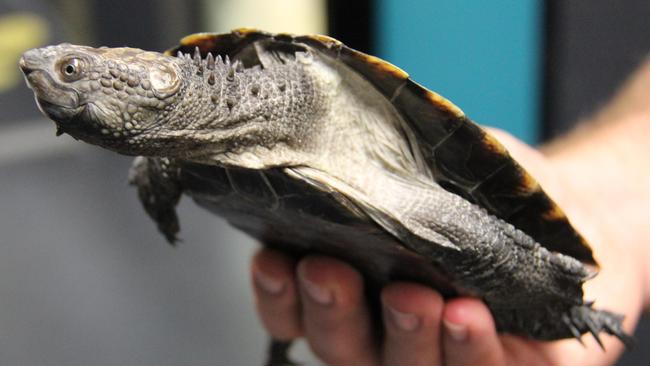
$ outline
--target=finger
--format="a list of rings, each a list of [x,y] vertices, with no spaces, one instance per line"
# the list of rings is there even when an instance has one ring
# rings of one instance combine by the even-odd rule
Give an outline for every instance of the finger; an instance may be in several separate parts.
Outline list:
[[[462,298],[448,302],[443,313],[443,324],[444,328],[443,343],[446,366],[495,365],[503,365],[505,362],[503,349],[497,334],[493,319],[486,305],[477,299]]]
[[[288,257],[276,251],[268,249],[261,249],[253,258],[251,268],[253,285],[258,313],[264,326],[273,338],[280,340],[288,340],[302,336],[299,296],[294,273],[295,263]]]
[[[409,365],[416,366],[430,366],[441,365],[440,340],[440,324],[443,307],[443,299],[436,291],[420,285],[407,283],[397,283],[387,286],[382,292],[382,299],[386,332],[385,341],[383,349],[384,365],[389,366]]]
[[[299,263],[297,271],[300,284],[300,294],[303,306],[303,324],[306,338],[313,352],[329,365],[378,365],[377,350],[372,333],[368,311],[365,305],[362,279],[358,272],[348,265],[337,260],[326,257],[312,256],[304,259]]]

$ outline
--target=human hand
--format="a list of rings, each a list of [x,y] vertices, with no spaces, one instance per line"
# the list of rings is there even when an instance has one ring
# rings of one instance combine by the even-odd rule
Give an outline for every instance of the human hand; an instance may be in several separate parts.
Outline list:
[[[304,337],[315,354],[329,365],[428,365],[464,366],[468,365],[606,365],[613,363],[622,350],[621,344],[610,336],[602,335],[607,352],[603,353],[591,337],[584,337],[585,347],[574,340],[541,342],[510,335],[497,334],[489,309],[479,299],[461,298],[445,300],[434,290],[414,283],[391,283],[381,293],[384,322],[384,338],[377,344],[364,296],[362,277],[355,269],[336,259],[319,256],[309,256],[296,263],[277,251],[263,249],[253,258],[252,271],[258,311],[265,327],[274,338],[284,340]],[[642,294],[639,271],[633,252],[620,249],[601,219],[605,213],[590,211],[583,200],[575,199],[576,184],[567,182],[557,175],[557,167],[538,152],[502,132],[492,131],[518,161],[525,165],[559,204],[591,243],[601,266],[601,274],[585,286],[586,299],[597,299],[599,307],[626,314],[626,330],[631,331],[640,311]]]

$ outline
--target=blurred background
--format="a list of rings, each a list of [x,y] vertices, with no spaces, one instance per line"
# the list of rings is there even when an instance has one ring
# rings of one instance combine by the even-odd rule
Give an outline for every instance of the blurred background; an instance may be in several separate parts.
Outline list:
[[[261,365],[267,340],[254,314],[248,275],[248,262],[256,243],[186,200],[180,205],[183,244],[176,248],[167,246],[141,208],[134,192],[125,182],[130,159],[82,144],[67,137],[54,138],[54,125],[39,114],[17,68],[18,57],[25,49],[63,41],[98,46],[129,46],[162,51],[190,32],[224,31],[243,26],[295,33],[327,33],[358,49],[381,56],[409,72],[415,80],[449,98],[477,122],[503,128],[530,143],[540,143],[563,132],[606,102],[628,74],[648,55],[650,34],[650,4],[645,0],[571,2],[523,0],[515,2],[492,2],[435,0],[372,0],[342,1],[310,0],[184,0],[49,0],[0,0],[0,364],[14,366],[85,365]],[[625,355],[620,365],[649,365],[648,324],[642,323],[639,347]],[[315,364],[302,345],[297,358]]]

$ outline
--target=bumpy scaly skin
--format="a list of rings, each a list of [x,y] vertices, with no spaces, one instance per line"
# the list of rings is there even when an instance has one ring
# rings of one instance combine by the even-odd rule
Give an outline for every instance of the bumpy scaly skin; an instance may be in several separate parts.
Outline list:
[[[333,191],[345,198],[337,209],[357,212],[356,224],[376,229],[379,224],[386,232],[383,240],[396,241],[449,274],[458,292],[479,295],[489,304],[499,329],[542,339],[555,339],[605,331],[628,341],[621,328],[621,317],[608,312],[595,310],[583,302],[581,285],[591,275],[579,261],[547,250],[527,235],[475,205],[440,187],[409,153],[402,130],[391,106],[357,75],[329,63],[312,60],[310,53],[269,52],[259,56],[261,65],[245,68],[239,63],[199,54],[174,57],[129,48],[107,49],[62,45],[27,52],[20,63],[43,111],[57,123],[59,131],[124,154],[148,156],[136,158],[129,181],[137,187],[142,204],[170,242],[175,242],[179,224],[174,209],[183,191],[180,176],[185,167],[195,163],[260,170],[283,169],[285,180],[301,180],[316,190]],[[266,216],[272,209],[256,204],[235,204],[241,215]],[[266,178],[261,180],[276,203],[306,192],[292,192],[287,196],[279,196]],[[276,217],[279,230],[294,231],[296,223]],[[331,239],[345,241],[349,233],[336,231]],[[392,151],[406,156],[402,160],[386,156]],[[238,191],[235,181],[229,181],[228,191]],[[303,232],[320,230],[305,224]],[[287,216],[298,215],[295,210],[286,212]],[[276,344],[274,350],[286,349]]]
[[[314,87],[314,80],[303,69],[279,64],[263,70],[258,67],[245,69],[238,63],[233,63],[220,57],[194,61],[190,56],[178,58],[130,48],[93,48],[66,44],[27,51],[21,62],[29,83],[35,90],[39,107],[57,123],[58,131],[123,154],[173,157],[196,161],[207,160],[228,163],[228,155],[238,155],[263,149],[283,150],[284,146],[294,149],[303,144],[310,126],[305,120],[319,115],[322,104]],[[80,73],[78,80],[66,80],[62,70],[70,60],[80,60]],[[53,99],[71,96],[70,107],[62,108],[61,102]],[[294,123],[282,123],[289,119]]]
[[[178,102],[165,107],[156,120],[157,129],[153,131],[153,143],[149,135],[141,144],[145,154],[159,155],[161,150],[170,155],[198,161],[219,162],[223,164],[237,163],[229,157],[257,151],[276,149],[298,149],[300,142],[307,138],[310,124],[306,120],[318,114],[320,106],[311,77],[300,68],[279,66],[263,70],[259,67],[244,69],[240,63],[232,63],[219,57],[206,60],[193,60],[188,56],[180,58],[183,85],[179,91]],[[289,119],[293,123],[281,123]],[[253,160],[249,164],[257,164]]]

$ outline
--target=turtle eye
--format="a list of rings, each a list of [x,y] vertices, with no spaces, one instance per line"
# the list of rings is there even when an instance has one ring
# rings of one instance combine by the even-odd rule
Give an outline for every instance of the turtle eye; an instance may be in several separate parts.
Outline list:
[[[83,61],[80,59],[75,57],[64,59],[60,66],[60,72],[62,76],[63,80],[71,82],[80,79],[83,73]]]

